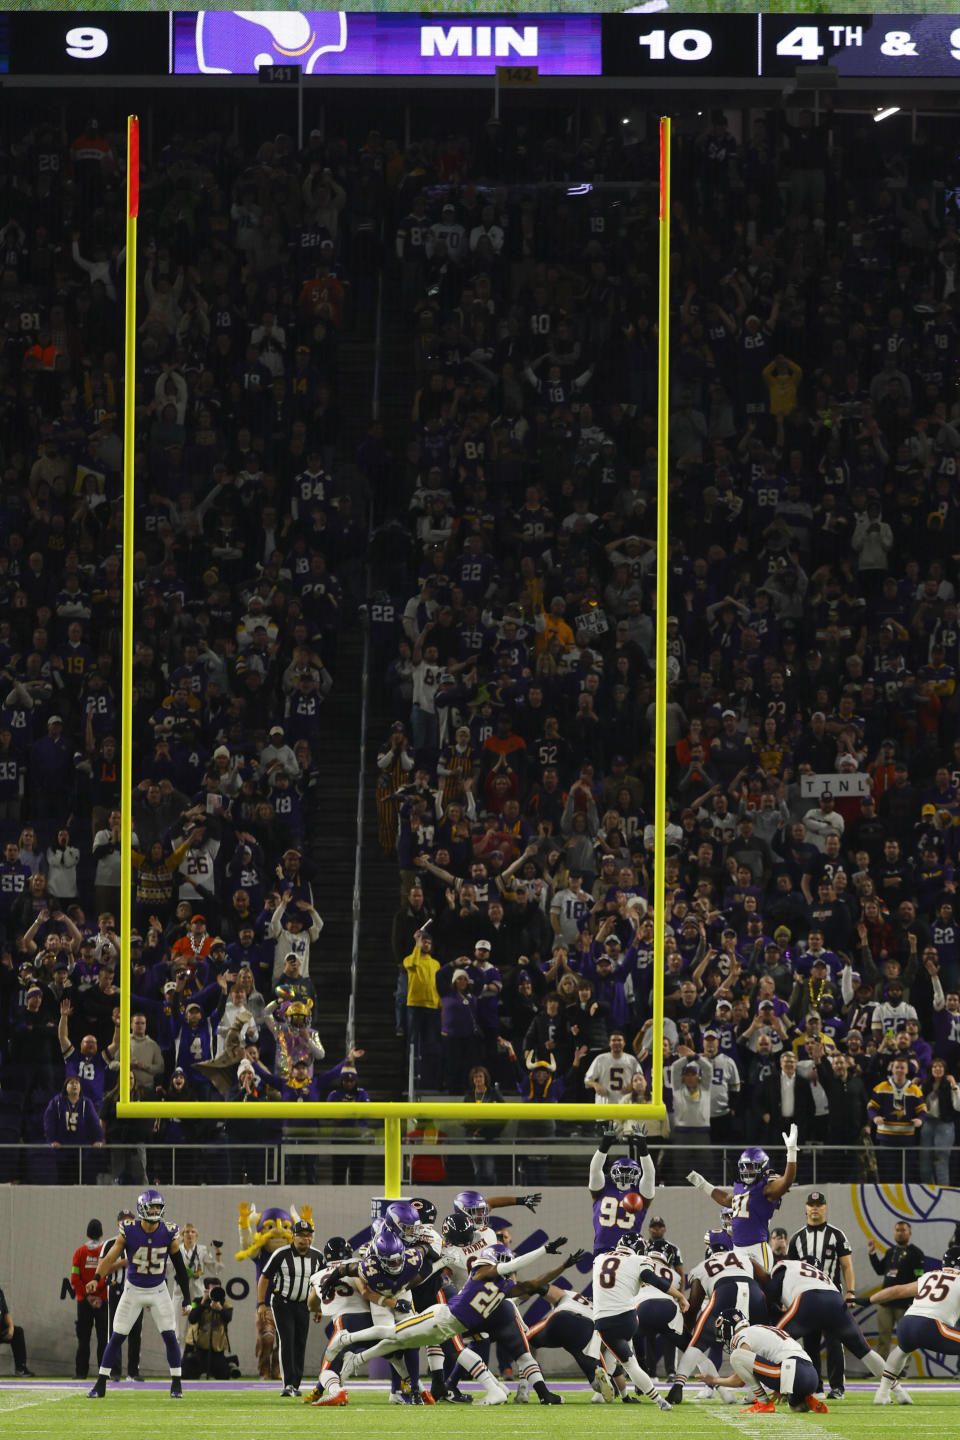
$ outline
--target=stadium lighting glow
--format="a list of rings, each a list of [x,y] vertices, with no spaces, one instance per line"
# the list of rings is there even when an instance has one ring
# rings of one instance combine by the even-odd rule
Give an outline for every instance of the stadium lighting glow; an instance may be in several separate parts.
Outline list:
[[[878,107],[873,116],[874,123],[877,123],[900,112],[901,107],[895,104],[894,106]]]

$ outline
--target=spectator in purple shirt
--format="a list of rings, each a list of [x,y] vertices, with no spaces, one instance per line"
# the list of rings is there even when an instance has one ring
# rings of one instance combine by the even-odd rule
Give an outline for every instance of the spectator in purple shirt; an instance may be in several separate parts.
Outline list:
[[[78,1158],[79,1147],[88,1146],[103,1148],[105,1142],[103,1129],[93,1104],[82,1093],[80,1081],[75,1075],[66,1077],[62,1091],[51,1099],[44,1112],[43,1127],[45,1139],[53,1150],[68,1152],[57,1156],[58,1184],[63,1185],[75,1185],[80,1177]],[[82,1177],[88,1184],[91,1177],[88,1171]]]

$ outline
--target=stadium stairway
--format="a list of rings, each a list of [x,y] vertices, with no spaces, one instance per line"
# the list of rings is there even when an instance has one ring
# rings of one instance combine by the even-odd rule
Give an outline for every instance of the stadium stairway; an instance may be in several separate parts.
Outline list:
[[[307,819],[307,850],[315,868],[314,889],[316,906],[325,923],[310,969],[318,992],[317,1027],[331,1065],[342,1058],[349,994],[349,970],[352,941],[351,901],[354,881],[358,743],[360,725],[363,642],[356,623],[346,626],[339,639],[334,686],[323,709],[323,741],[319,756],[322,778],[319,802]]]

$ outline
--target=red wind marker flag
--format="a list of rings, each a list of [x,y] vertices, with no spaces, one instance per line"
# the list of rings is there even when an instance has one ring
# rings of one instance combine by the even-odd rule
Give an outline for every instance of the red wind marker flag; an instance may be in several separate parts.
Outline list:
[[[128,201],[127,214],[129,219],[138,217],[139,199],[139,179],[140,157],[139,134],[139,120],[137,116],[131,116],[129,120],[128,147],[128,155],[127,159],[128,171],[127,195]]]

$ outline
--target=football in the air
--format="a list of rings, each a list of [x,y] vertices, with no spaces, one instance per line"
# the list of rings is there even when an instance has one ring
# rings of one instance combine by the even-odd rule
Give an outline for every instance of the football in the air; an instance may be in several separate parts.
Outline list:
[[[638,1212],[643,1208],[644,1202],[641,1196],[636,1192],[629,1192],[623,1198],[622,1202],[625,1208],[631,1212]]]

